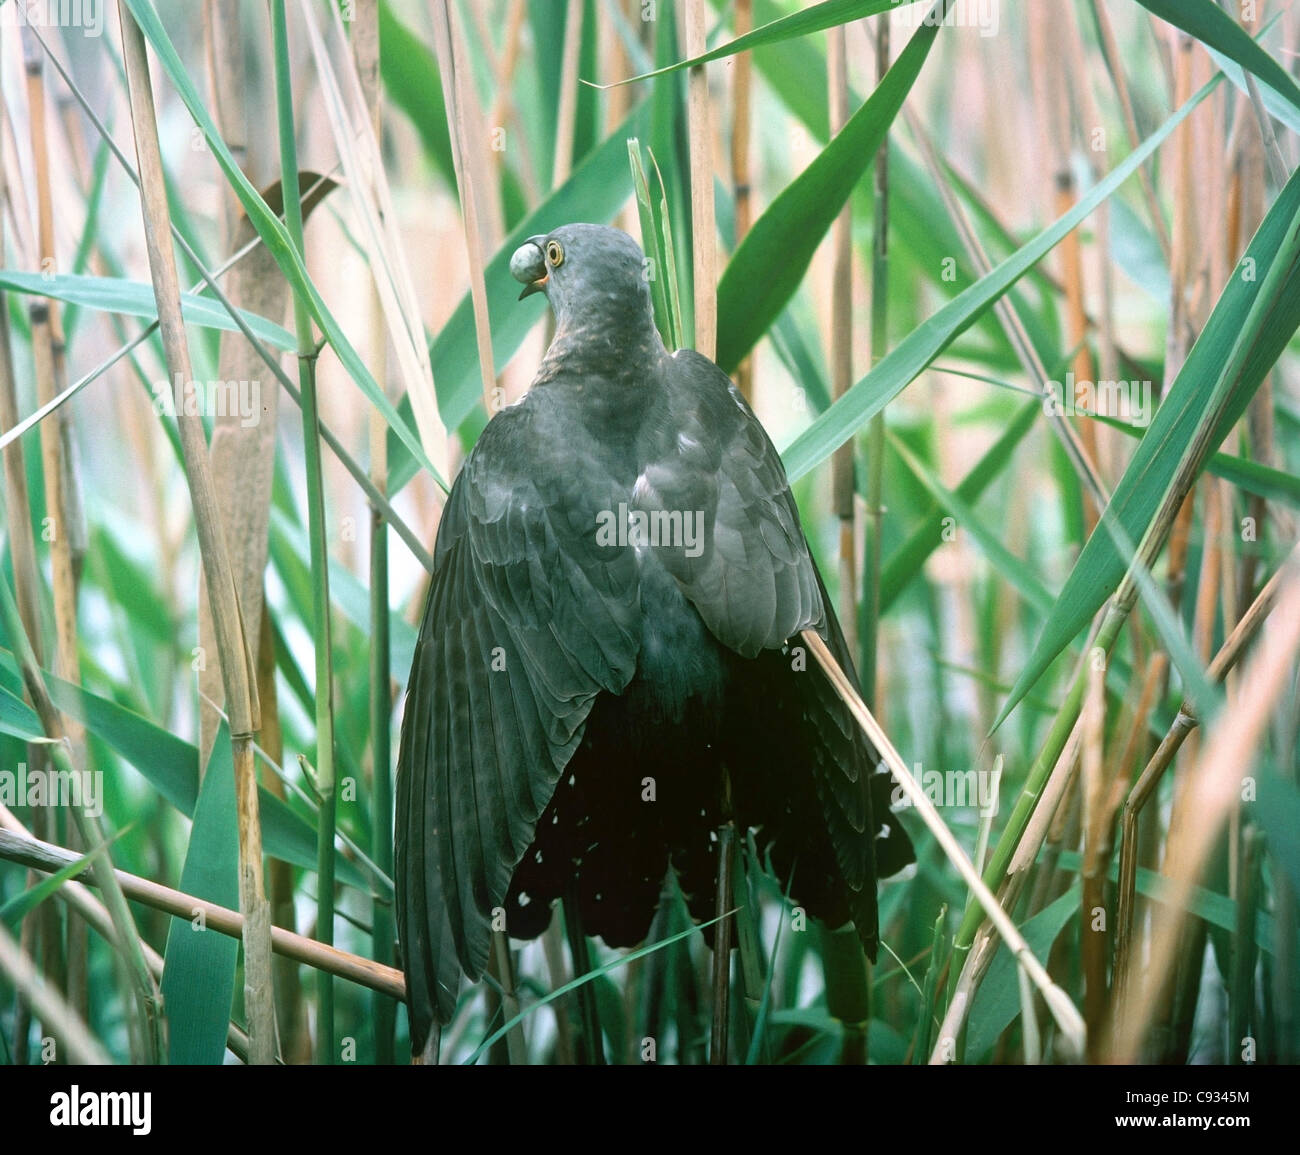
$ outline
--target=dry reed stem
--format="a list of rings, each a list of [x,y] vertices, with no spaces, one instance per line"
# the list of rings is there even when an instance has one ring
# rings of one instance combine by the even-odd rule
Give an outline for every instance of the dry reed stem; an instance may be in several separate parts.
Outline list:
[[[371,271],[371,289],[379,295],[398,365],[426,455],[443,478],[449,477],[450,457],[447,432],[439,411],[427,339],[421,319],[419,304],[402,240],[399,235],[379,141],[356,68],[350,55],[344,57],[343,81],[347,86],[347,100],[311,4],[302,2],[301,9],[323,96],[323,104],[360,224],[356,236]],[[339,41],[345,37],[339,13],[334,13],[334,25]]]
[[[115,932],[109,912],[84,883],[68,879],[54,892],[56,897],[81,918],[107,942],[115,943]],[[232,1022],[228,1025],[227,1045],[241,1060],[247,1062],[248,1036]],[[8,830],[22,839],[32,841],[32,835],[10,810],[0,804],[0,829]],[[146,942],[141,940],[141,949],[149,971],[156,981],[161,981],[164,967],[164,958]],[[46,872],[31,868],[34,875],[38,876]]]
[[[828,343],[832,401],[840,399],[853,383],[852,208],[850,197],[832,224],[830,239],[832,254]],[[835,451],[832,460],[832,512],[840,521],[839,544],[840,607],[839,618],[850,653],[858,654],[857,595],[855,469],[854,456],[856,439],[850,438]],[[849,92],[845,28],[838,26],[827,31],[827,71],[829,94],[829,125],[832,138],[849,119]],[[869,671],[862,670],[863,685],[875,684]],[[878,521],[871,530],[878,536]]]
[[[202,16],[210,105],[223,140],[237,166],[256,184],[250,163],[246,109],[247,81],[239,8],[216,0],[203,0]],[[233,189],[224,181],[219,185],[223,193],[221,208],[222,238],[228,248],[235,235],[241,214],[240,202]]]
[[[1092,6],[1097,18],[1101,49],[1118,97],[1130,149],[1136,148],[1141,141],[1129,88],[1123,69],[1123,59],[1105,3],[1099,3]],[[1155,162],[1150,159],[1139,168],[1139,177],[1151,224],[1167,265],[1171,262],[1171,243],[1169,232],[1151,176],[1151,168]]]
[[[1066,1050],[1075,1055],[1082,1055],[1085,1036],[1084,1022],[1067,994],[1053,982],[997,899],[976,872],[969,858],[940,816],[933,803],[912,776],[901,756],[861,699],[819,635],[808,628],[799,635],[814,655],[835,690],[848,707],[903,791],[975,897],[1017,961],[1043,996],[1062,1033]]]
[[[301,936],[279,927],[270,930],[270,944],[275,953],[401,1000],[405,999],[405,979],[400,971]],[[245,920],[241,913],[121,870],[114,870],[114,875],[123,892],[130,900],[187,920],[202,915],[208,928],[233,938],[244,936]],[[79,855],[65,849],[18,833],[13,829],[12,816],[4,807],[0,808],[0,859],[15,862],[48,873],[57,872],[78,859]],[[77,879],[88,882],[95,881],[89,872],[83,872]]]
[[[278,389],[270,388],[255,425],[246,427],[238,414],[214,415],[210,449],[214,486],[232,497],[222,510],[226,541],[239,561],[236,580],[246,630],[251,639],[260,636],[263,573],[267,554],[267,532],[278,407]],[[247,94],[239,9],[206,3],[202,13],[214,115],[218,128],[245,176],[248,156],[245,99]],[[287,286],[263,248],[231,276],[225,292],[232,305],[278,321],[284,318]],[[199,772],[205,774],[221,718],[207,701],[223,702],[224,690],[219,664],[203,665],[199,671]],[[258,360],[240,333],[221,334],[218,359],[220,381],[256,380]],[[254,235],[230,186],[222,180],[223,248],[230,251]],[[200,574],[199,645],[208,651],[216,647],[206,582]]]
[[[1106,978],[1109,940],[1106,932],[1105,905],[1105,864],[1111,814],[1104,805],[1109,786],[1105,778],[1105,665],[1097,663],[1090,666],[1088,682],[1081,719],[1082,727],[1081,760],[1083,853],[1081,870],[1080,961],[1084,985],[1084,1016],[1088,1026],[1089,1060],[1096,1062],[1107,1003]]]
[[[1082,724],[1076,722],[1043,788],[1038,802],[1008,864],[1004,882],[998,892],[999,902],[1006,911],[1014,908],[1063,809],[1061,805],[1072,787],[1079,762]],[[937,1038],[930,1062],[938,1065],[946,1062],[945,1039],[956,1039],[963,1028],[975,994],[991,963],[998,939],[997,929],[986,921],[977,934],[959,974],[942,1032]],[[955,994],[959,991],[965,992],[966,998],[957,1007]]]
[[[993,267],[963,208],[956,199],[928,133],[919,119],[909,106],[904,106],[903,112],[927,168],[978,276],[986,276]],[[1082,444],[1078,432],[1061,413],[1048,412],[1048,422],[1060,441],[1084,488],[1101,508],[1109,501],[1109,495],[1093,461]],[[1003,295],[995,302],[994,311],[1017,357],[1039,393],[1046,395],[1047,373],[1009,296]]]
[[[201,418],[178,413],[177,422],[208,590],[230,717],[239,839],[241,908],[245,917],[245,999],[252,1063],[272,1063],[275,1051],[271,967],[270,912],[265,893],[253,739],[259,724],[254,663],[241,618],[238,594],[230,562]],[[135,138],[147,248],[166,360],[171,379],[192,380],[187,340],[180,308],[180,296],[144,36],[123,0],[118,0],[133,133]]]
[[[1263,739],[1273,707],[1294,676],[1296,654],[1300,647],[1300,575],[1293,552],[1279,587],[1272,629],[1265,632],[1242,675],[1239,693],[1231,708],[1221,711],[1194,766],[1189,770],[1187,820],[1175,831],[1171,830],[1163,873],[1170,881],[1154,911],[1150,954],[1141,971],[1146,981],[1135,983],[1134,1001],[1116,1015],[1113,1059],[1119,1062],[1136,1062],[1147,1030],[1163,1003],[1163,992],[1174,970],[1175,954],[1192,892],[1228,814],[1240,806],[1242,783],[1254,766],[1259,742]]]
[[[1137,840],[1139,818],[1187,736],[1199,725],[1192,704],[1184,700],[1172,725],[1130,791],[1124,803],[1120,826],[1120,846],[1113,974],[1112,1016],[1117,1019],[1126,1012],[1137,949],[1134,943],[1136,880],[1139,852]],[[1276,571],[1226,640],[1207,669],[1206,676],[1211,683],[1220,682],[1235,665],[1276,604],[1286,566]],[[1289,564],[1296,565],[1300,550],[1299,546],[1292,552]]]
[[[22,620],[39,660],[44,649],[41,629],[40,584],[23,447],[20,440],[15,439],[3,449],[8,538],[13,567],[16,598]],[[0,427],[7,431],[18,423],[18,415],[7,306],[4,294],[0,294]],[[4,179],[0,175],[0,197]]]
[[[43,980],[32,961],[22,950],[4,924],[0,921],[0,970],[7,974],[16,989],[38,1014],[44,1027],[66,1047],[68,1061],[84,1065],[109,1065],[112,1061],[91,1033],[84,1020],[65,1000],[55,987]]]
[[[35,544],[30,497],[22,443],[16,438],[3,449],[9,549],[11,553],[16,598],[23,623],[38,661],[44,662],[40,592],[41,582]],[[17,426],[19,416],[6,295],[0,292],[0,425],[6,433]],[[4,151],[0,149],[0,204],[10,203],[10,185]],[[0,252],[4,251],[4,214],[0,213]],[[8,119],[0,107],[0,117],[7,125]]]
[[[751,52],[742,52],[733,57],[733,117],[730,154],[733,186],[735,243],[738,247],[751,228],[753,217],[752,174],[751,107],[753,67]],[[738,39],[753,29],[753,0],[735,0],[732,19],[734,37]],[[738,388],[746,399],[753,403],[754,354],[751,350],[737,367],[735,375]]]
[[[508,124],[519,139],[525,139],[525,128],[510,84],[520,53],[527,0],[511,0],[508,12],[505,48],[500,58],[498,72],[498,94],[490,112],[489,127],[495,130]],[[528,202],[532,204],[538,203],[546,196],[529,149],[520,147],[514,154],[518,161],[518,175]],[[503,168],[505,151],[492,154],[498,169]]]
[[[40,444],[45,511],[43,536],[49,543],[52,605],[54,613],[55,670],[65,681],[81,684],[77,622],[79,577],[86,547],[86,535],[69,414],[66,409],[40,427]],[[24,28],[21,35],[37,215],[37,258],[42,275],[54,275],[58,270],[43,57],[31,28]],[[67,993],[73,1010],[84,1017],[89,1007],[86,924],[70,917],[65,938],[53,911],[47,909],[36,914],[48,978]],[[27,307],[31,326],[30,344],[38,405],[45,402],[66,386],[65,342],[59,301],[48,298],[32,300]],[[84,762],[84,729],[74,720],[62,716],[60,724],[78,763]],[[38,615],[23,621],[29,636],[39,638],[42,649],[44,627]],[[24,478],[22,514],[29,519],[26,533],[30,538],[30,514]],[[42,766],[48,758],[45,751],[33,750],[32,763]],[[34,577],[28,594],[39,598],[40,580]],[[53,832],[53,815],[39,820]],[[77,845],[75,829],[69,837]]]
[[[484,273],[484,229],[480,220],[479,189],[471,163],[471,127],[475,130],[475,141],[481,137],[481,125],[477,121],[468,62],[463,58],[450,0],[430,0],[435,49],[451,133],[453,163],[463,214],[463,228],[469,264],[471,292],[481,375],[484,408],[489,418],[497,412],[499,403]]]
[[[717,258],[716,251],[711,116],[706,65],[695,65],[688,70],[688,105],[695,329],[694,349],[710,359],[715,358],[717,339]],[[706,53],[706,0],[686,0],[684,10],[686,54],[692,58]]]
[[[1055,17],[1044,5],[1033,5],[1026,12],[1030,27],[1031,63],[1043,75],[1039,85],[1045,97],[1045,131],[1053,163],[1043,168],[1043,176],[1051,180],[1051,188],[1043,190],[1055,216],[1065,215],[1076,203],[1077,191],[1071,166],[1073,134],[1071,130],[1073,122],[1067,69],[1061,67],[1059,55],[1063,48]],[[1061,240],[1059,254],[1064,297],[1066,348],[1076,350],[1072,367],[1076,381],[1092,381],[1096,375],[1086,340],[1088,325],[1085,308],[1080,231],[1077,227]],[[1078,428],[1079,441],[1088,460],[1097,462],[1097,422],[1083,421]],[[1085,536],[1090,536],[1097,523],[1100,508],[1094,495],[1085,489],[1083,503]]]
[[[49,540],[55,625],[55,672],[65,680],[79,683],[76,620],[76,590],[71,543],[70,522],[66,515],[67,503],[61,439],[59,433],[59,414],[40,423],[40,446],[46,505],[47,533]],[[28,310],[32,333],[31,346],[38,404],[47,405],[56,394],[52,336],[48,306],[44,301],[33,302]],[[68,734],[81,738],[81,727],[73,725]]]
[[[212,271],[207,270],[173,223],[171,235],[201,272],[200,281],[189,291],[196,292],[205,285],[231,317],[262,360],[297,406],[301,407],[301,395],[296,384],[282,369],[278,359],[252,331],[217,284],[217,280],[262,243],[258,236]],[[376,489],[360,466],[328,425],[321,421],[321,437],[372,503],[377,504],[410,551],[428,573],[433,570],[432,557],[420,539],[382,493]],[[158,329],[158,321],[145,325],[140,333],[120,347],[95,369],[91,370],[57,397],[50,407],[42,406],[0,436],[0,448],[7,447],[13,439],[39,423],[55,407],[62,404],[138,347]],[[124,169],[129,179],[139,187],[139,177],[93,108],[76,87],[67,71],[42,39],[42,45],[85,114]],[[309,214],[312,206],[335,186],[328,177],[319,177],[302,197],[304,220]],[[33,29],[39,40],[39,30]]]
[[[561,68],[561,73],[551,187],[559,188],[571,173],[578,94],[578,71],[583,30],[584,0],[567,0]]]
[[[70,431],[66,408],[54,420],[41,423],[40,437],[51,567],[55,634],[55,671],[65,680],[80,685],[77,625],[78,564],[73,552],[77,537],[84,538],[73,461],[69,458]],[[52,274],[57,271],[48,138],[45,113],[46,96],[40,46],[28,28],[23,37],[30,131],[36,189],[38,255],[41,271]],[[59,302],[49,299],[28,306],[32,327],[31,343],[38,405],[47,403],[59,392],[64,346]],[[72,720],[64,719],[65,732],[76,749],[84,742],[84,729]]]

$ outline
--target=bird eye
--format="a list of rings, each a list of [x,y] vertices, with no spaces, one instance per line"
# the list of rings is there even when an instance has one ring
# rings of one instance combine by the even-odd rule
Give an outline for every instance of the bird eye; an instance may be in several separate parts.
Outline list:
[[[552,267],[558,267],[563,263],[564,257],[564,251],[562,246],[558,241],[552,240],[546,244],[546,258]]]

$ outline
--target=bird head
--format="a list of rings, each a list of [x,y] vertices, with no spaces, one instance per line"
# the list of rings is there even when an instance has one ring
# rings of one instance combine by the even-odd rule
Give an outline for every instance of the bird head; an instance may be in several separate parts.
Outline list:
[[[519,299],[543,291],[555,314],[558,328],[595,321],[639,324],[647,320],[653,324],[648,265],[637,242],[621,230],[592,224],[569,224],[551,232],[530,237],[511,255],[510,273],[525,286]]]

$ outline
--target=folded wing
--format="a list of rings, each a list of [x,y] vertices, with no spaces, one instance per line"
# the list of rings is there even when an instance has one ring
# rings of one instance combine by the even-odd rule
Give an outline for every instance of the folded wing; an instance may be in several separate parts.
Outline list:
[[[421,1049],[432,1021],[446,1022],[454,1011],[460,971],[478,978],[488,962],[492,910],[504,902],[513,870],[530,843],[561,772],[578,743],[594,698],[602,691],[621,693],[633,674],[639,640],[635,564],[628,551],[596,545],[596,519],[612,495],[611,482],[589,456],[567,453],[537,407],[524,404],[503,413],[489,424],[452,488],[439,534],[434,574],[419,634],[403,722],[397,775],[396,824],[397,923],[410,992],[413,1047]]]

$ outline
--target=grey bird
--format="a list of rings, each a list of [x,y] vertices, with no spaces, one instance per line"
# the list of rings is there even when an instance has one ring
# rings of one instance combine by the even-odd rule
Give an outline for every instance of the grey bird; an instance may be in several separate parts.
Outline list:
[[[721,368],[692,350],[667,351],[656,328],[643,253],[626,233],[592,224],[573,224],[528,239],[512,256],[511,271],[529,294],[544,292],[555,315],[556,331],[528,394],[490,420],[454,483],[438,531],[432,581],[415,651],[402,726],[396,794],[396,922],[407,982],[413,1052],[455,1011],[461,973],[478,980],[487,965],[494,919],[516,939],[532,938],[547,927],[555,898],[576,903],[585,931],[616,947],[643,941],[672,868],[697,922],[714,916],[718,826],[726,820],[754,830],[758,847],[798,903],[833,927],[851,920],[872,959],[878,942],[877,882],[915,860],[910,841],[889,806],[890,777],[833,688],[799,643],[800,630],[815,629],[852,679],[853,663],[805,538],[780,458],[758,419]]]

